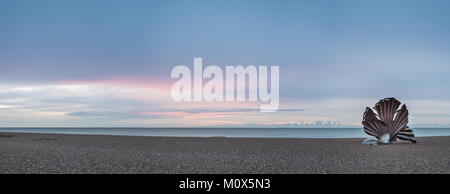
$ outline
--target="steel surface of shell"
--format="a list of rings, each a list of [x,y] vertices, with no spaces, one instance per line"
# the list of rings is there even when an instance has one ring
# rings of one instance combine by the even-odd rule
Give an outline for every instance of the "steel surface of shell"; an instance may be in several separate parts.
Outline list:
[[[398,109],[401,104],[397,99],[393,98],[385,98],[376,103],[373,109],[367,107],[364,113],[362,123],[366,134],[376,137],[378,139],[385,134],[389,134],[390,139],[389,142],[394,142],[398,139],[410,141],[416,143],[416,140],[412,130],[408,126],[408,110],[406,105],[402,105],[400,109]]]

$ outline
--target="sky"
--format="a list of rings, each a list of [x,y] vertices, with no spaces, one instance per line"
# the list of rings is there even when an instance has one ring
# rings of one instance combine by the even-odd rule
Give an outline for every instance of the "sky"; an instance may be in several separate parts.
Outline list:
[[[154,0],[0,0],[0,127],[144,127],[249,126],[306,126],[361,127],[362,115],[366,107],[372,107],[379,99],[394,96],[409,107],[411,127],[450,127],[450,11],[450,0],[340,0],[289,1],[241,0],[170,0],[164,1]],[[169,90],[176,80],[170,77],[171,69],[179,64],[193,68],[193,57],[203,57],[203,66],[216,65],[223,68],[228,65],[278,65],[280,69],[280,107],[277,112],[263,113],[258,110],[260,103],[216,102],[173,102]]]

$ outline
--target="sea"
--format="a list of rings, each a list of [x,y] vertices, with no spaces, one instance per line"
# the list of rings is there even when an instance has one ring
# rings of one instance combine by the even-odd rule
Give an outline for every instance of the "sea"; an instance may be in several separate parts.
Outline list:
[[[0,128],[0,132],[38,133],[61,134],[73,134],[96,135],[110,135],[133,136],[155,136],[178,137],[240,137],[244,138],[248,137],[261,138],[365,138],[370,137],[366,134],[365,134],[362,128],[44,128],[38,127],[34,128],[30,127],[28,128]],[[434,136],[450,136],[450,128],[413,128],[414,133],[417,137]]]

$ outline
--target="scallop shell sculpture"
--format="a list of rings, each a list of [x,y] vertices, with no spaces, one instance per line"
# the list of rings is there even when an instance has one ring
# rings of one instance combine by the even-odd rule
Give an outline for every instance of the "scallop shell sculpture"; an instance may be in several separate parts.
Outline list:
[[[375,112],[371,109],[367,107],[364,113],[362,123],[366,134],[373,136],[377,139],[377,143],[394,143],[398,139],[410,141],[416,144],[416,140],[412,130],[408,126],[408,111],[406,105],[402,105],[401,109],[398,109],[401,104],[397,99],[393,98],[385,98],[376,103],[374,108]]]

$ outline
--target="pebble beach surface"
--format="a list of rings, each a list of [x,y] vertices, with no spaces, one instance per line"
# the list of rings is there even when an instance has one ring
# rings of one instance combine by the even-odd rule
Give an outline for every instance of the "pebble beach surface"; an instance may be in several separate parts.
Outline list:
[[[450,173],[450,137],[446,136],[438,137],[418,137],[418,144],[404,143],[376,146],[362,145],[363,138],[340,139],[264,138],[236,138],[214,137],[206,138],[184,137],[145,137],[123,136],[79,135],[43,134],[20,133],[0,133],[0,174],[17,173],[167,173],[310,173]]]

